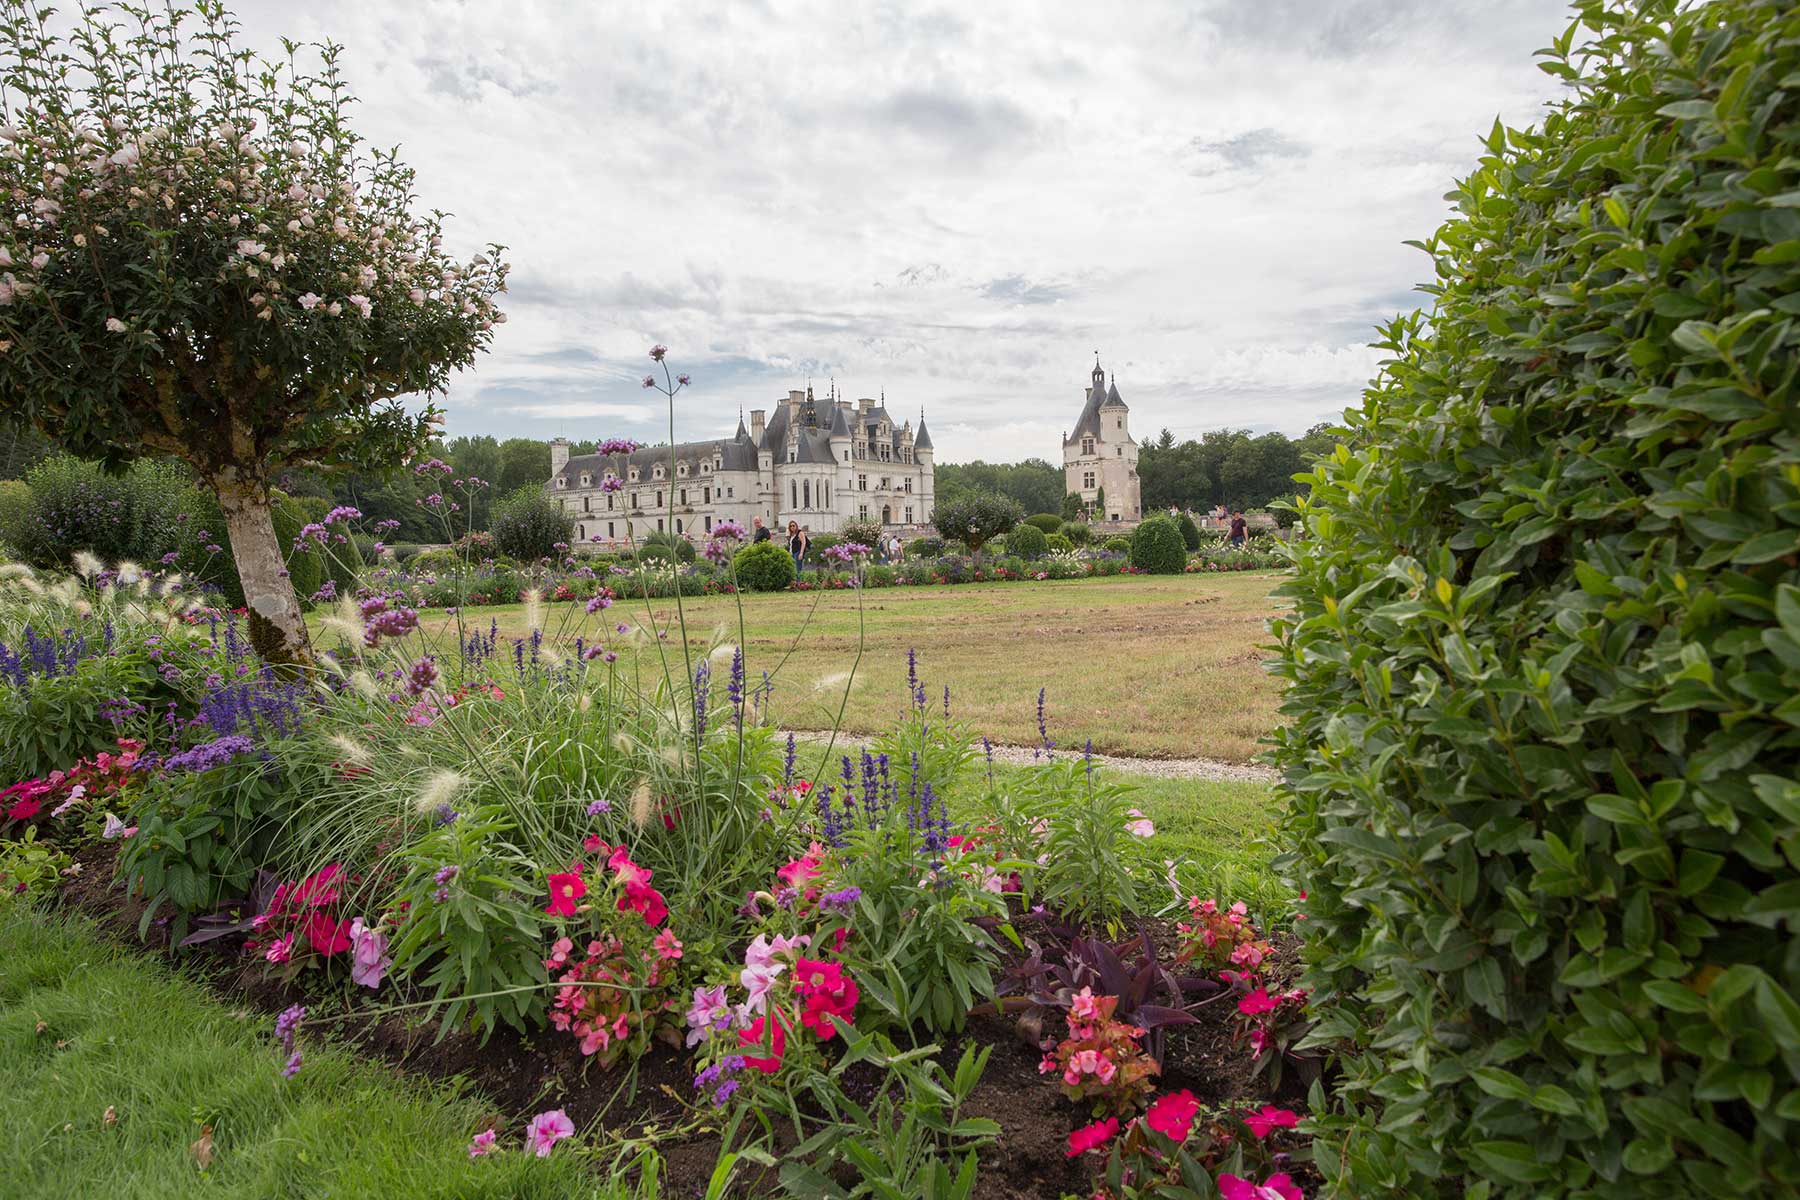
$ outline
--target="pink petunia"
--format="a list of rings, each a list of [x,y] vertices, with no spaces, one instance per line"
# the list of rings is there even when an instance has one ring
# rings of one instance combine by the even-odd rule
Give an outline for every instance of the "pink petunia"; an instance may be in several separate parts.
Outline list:
[[[527,1146],[539,1157],[548,1157],[557,1142],[572,1135],[574,1131],[573,1123],[563,1109],[556,1109],[541,1113],[531,1119],[527,1129]]]
[[[490,1128],[474,1136],[468,1148],[468,1154],[471,1159],[485,1156],[490,1154],[494,1151],[497,1134],[495,1130]]]
[[[1232,1174],[1223,1174],[1218,1177],[1217,1182],[1222,1200],[1303,1200],[1303,1194],[1300,1188],[1292,1183],[1291,1179],[1285,1172],[1268,1177],[1261,1186]]]

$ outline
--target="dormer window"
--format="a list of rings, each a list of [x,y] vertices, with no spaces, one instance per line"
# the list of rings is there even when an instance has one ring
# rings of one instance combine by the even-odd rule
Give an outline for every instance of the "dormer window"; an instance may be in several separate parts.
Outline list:
[[[659,480],[664,477],[664,468],[659,464],[653,468],[653,478]]]
[[[1083,437],[1082,450],[1083,455],[1093,455],[1095,448],[1095,444],[1093,436]]]
[[[568,481],[566,477],[558,476],[555,482],[557,488],[561,489],[567,487]]]
[[[688,474],[688,465],[685,463],[678,463],[677,468],[677,473],[678,477],[685,478]]]
[[[634,466],[629,469],[629,481],[634,483],[639,481],[640,477],[640,472],[638,468]]]
[[[580,476],[580,487],[587,488],[591,486],[591,474],[587,472],[583,472]]]

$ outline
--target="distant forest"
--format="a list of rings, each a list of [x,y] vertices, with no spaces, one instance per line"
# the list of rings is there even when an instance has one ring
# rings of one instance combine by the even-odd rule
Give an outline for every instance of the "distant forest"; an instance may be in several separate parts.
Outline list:
[[[1257,508],[1299,489],[1291,478],[1311,456],[1330,451],[1334,440],[1319,425],[1296,440],[1279,433],[1254,434],[1243,430],[1217,430],[1179,443],[1168,429],[1141,446],[1139,468],[1145,512],[1176,506],[1203,511],[1221,502],[1233,508]],[[434,541],[442,535],[440,525],[426,518],[418,502],[430,489],[408,471],[378,476],[295,471],[284,473],[277,484],[290,495],[320,497],[357,507],[370,521],[392,519],[401,523],[389,541]],[[472,474],[492,484],[476,501],[468,520],[470,528],[486,529],[493,502],[518,488],[541,486],[550,475],[549,447],[544,440],[463,435],[440,443],[433,452],[463,475]],[[1012,497],[1029,513],[1061,511],[1065,481],[1061,467],[1034,457],[1015,464],[937,464],[934,489],[940,504],[970,492],[989,491]],[[0,480],[22,478],[34,463],[56,452],[55,444],[26,429],[0,422]],[[572,454],[592,453],[594,441],[573,443]]]

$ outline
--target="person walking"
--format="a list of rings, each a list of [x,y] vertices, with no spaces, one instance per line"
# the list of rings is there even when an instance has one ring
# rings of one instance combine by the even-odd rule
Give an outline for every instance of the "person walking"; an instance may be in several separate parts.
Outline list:
[[[1232,546],[1241,548],[1245,543],[1247,536],[1247,523],[1241,511],[1237,511],[1232,514],[1229,530],[1229,540]]]
[[[752,542],[763,542],[771,539],[771,532],[765,525],[761,515],[753,517],[754,532]]]

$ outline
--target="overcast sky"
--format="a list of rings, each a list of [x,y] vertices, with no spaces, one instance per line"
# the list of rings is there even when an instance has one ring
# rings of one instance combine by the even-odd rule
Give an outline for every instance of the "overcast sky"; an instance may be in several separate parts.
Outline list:
[[[740,408],[768,407],[790,387],[838,385],[850,397],[884,393],[895,417],[926,412],[940,461],[1058,459],[1097,351],[1129,404],[1140,441],[1166,426],[1185,437],[1222,425],[1297,433],[1353,403],[1377,356],[1366,348],[1374,322],[1417,305],[1429,262],[1402,239],[1425,237],[1448,211],[1442,193],[1471,165],[1494,118],[1529,124],[1556,86],[1531,59],[1567,23],[1562,0],[1148,0],[1123,5],[979,2],[948,5],[737,0],[724,4],[410,0],[238,0],[248,40],[269,47],[277,35],[340,41],[369,139],[402,146],[425,204],[450,210],[457,244],[506,243],[514,269],[507,323],[478,367],[455,381],[447,401],[450,434],[666,437],[666,417],[638,384],[657,340],[695,384],[680,400],[676,434],[684,440],[729,432]]]

